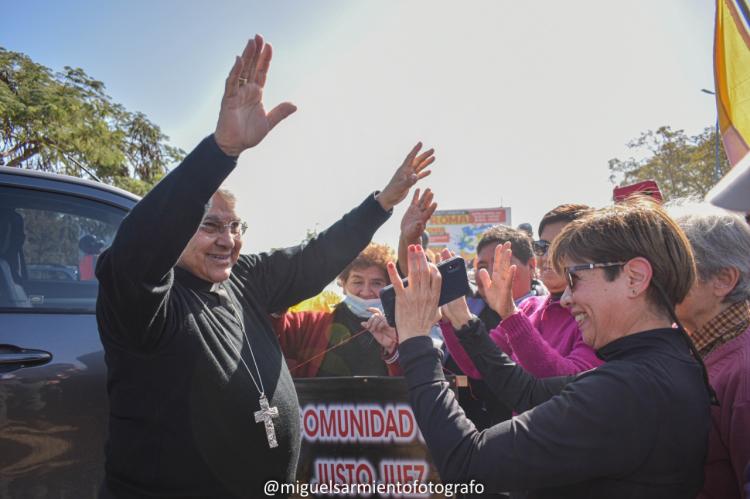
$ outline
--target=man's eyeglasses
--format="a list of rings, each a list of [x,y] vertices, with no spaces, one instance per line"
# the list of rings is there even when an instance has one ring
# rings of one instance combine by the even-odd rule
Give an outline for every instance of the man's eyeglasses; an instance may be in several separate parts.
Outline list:
[[[580,277],[575,273],[583,270],[587,270],[599,268],[606,268],[626,265],[627,262],[608,262],[606,263],[593,263],[583,264],[566,267],[564,269],[565,277],[566,275],[568,285],[571,291],[573,291],[576,284]]]
[[[542,240],[533,241],[533,251],[536,256],[541,257],[546,255],[551,245],[550,241]]]
[[[221,234],[226,230],[228,230],[230,234],[236,238],[240,237],[244,234],[248,227],[247,223],[240,221],[233,221],[223,224],[212,221],[205,221],[200,224],[200,228],[204,233],[212,235]]]

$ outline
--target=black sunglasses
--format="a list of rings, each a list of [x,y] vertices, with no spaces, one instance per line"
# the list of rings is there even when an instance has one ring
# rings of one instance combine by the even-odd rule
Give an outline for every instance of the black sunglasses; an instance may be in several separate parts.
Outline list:
[[[599,268],[606,268],[626,265],[627,262],[608,262],[606,263],[593,263],[583,264],[566,267],[564,269],[565,277],[566,275],[568,285],[571,291],[573,291],[576,283],[579,278],[575,273],[583,270],[587,270]]]
[[[546,255],[551,245],[550,241],[542,240],[533,241],[533,251],[536,256],[541,257]]]

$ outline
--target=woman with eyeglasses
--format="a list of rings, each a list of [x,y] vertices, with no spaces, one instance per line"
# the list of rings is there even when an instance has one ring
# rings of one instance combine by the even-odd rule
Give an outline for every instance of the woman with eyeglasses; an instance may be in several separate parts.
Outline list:
[[[601,364],[591,347],[585,344],[575,320],[569,311],[559,302],[566,286],[565,279],[556,272],[547,256],[547,250],[556,236],[570,223],[592,209],[588,206],[577,204],[563,204],[545,214],[539,225],[540,240],[534,242],[534,252],[537,259],[537,268],[541,270],[540,277],[551,294],[543,296],[531,296],[517,306],[512,297],[513,279],[497,279],[492,281],[492,285],[484,288],[484,292],[488,305],[499,314],[502,320],[488,335],[499,346],[501,350],[534,376],[545,377],[575,374],[592,368]],[[481,378],[481,374],[461,346],[454,332],[460,324],[450,322],[446,315],[441,325],[447,346],[462,371],[474,379]]]
[[[514,408],[519,415],[479,433],[463,415],[441,371],[439,354],[425,335],[439,315],[440,275],[435,267],[428,265],[419,247],[409,248],[409,286],[404,288],[389,265],[395,287],[400,360],[410,392],[410,401],[422,433],[444,482],[459,483],[474,479],[484,484],[487,491],[528,491],[528,498],[693,498],[701,488],[710,422],[709,407],[714,397],[700,358],[682,328],[673,328],[675,305],[684,299],[695,277],[693,253],[683,232],[659,206],[639,200],[592,212],[566,226],[554,241],[549,254],[556,271],[568,281],[561,301],[574,315],[585,341],[607,363],[578,375],[537,379],[501,352],[461,299],[442,308],[458,324],[457,336],[496,395]],[[485,270],[480,277],[486,281],[511,278],[514,272],[508,248],[498,248],[492,277]]]

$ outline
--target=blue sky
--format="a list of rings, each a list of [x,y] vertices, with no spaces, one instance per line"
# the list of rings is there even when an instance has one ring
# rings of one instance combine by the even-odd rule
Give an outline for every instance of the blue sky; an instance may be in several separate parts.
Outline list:
[[[699,89],[713,87],[712,62],[713,2],[695,0],[590,0],[525,2],[498,0],[451,2],[438,0],[211,2],[185,1],[65,2],[33,1],[4,3],[0,44],[57,70],[69,64],[106,83],[108,94],[131,110],[142,111],[170,137],[173,144],[188,150],[213,130],[225,76],[247,38],[260,31],[276,50],[266,91],[266,106],[288,99],[300,108],[258,147],[245,153],[227,183],[241,198],[240,213],[250,223],[245,249],[254,252],[300,241],[308,228],[326,227],[373,190],[381,188],[417,139],[437,149],[437,163],[425,186],[431,186],[442,209],[511,206],[513,224],[529,221],[535,226],[544,213],[563,201],[605,205],[611,196],[607,159],[629,155],[624,145],[643,131],[667,124],[694,134],[715,122],[715,102]],[[377,241],[396,244],[401,208],[376,236]]]

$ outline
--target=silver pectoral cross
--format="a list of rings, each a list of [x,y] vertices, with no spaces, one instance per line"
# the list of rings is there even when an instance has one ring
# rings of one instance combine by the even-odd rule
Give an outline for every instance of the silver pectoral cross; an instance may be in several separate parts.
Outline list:
[[[254,413],[255,421],[256,423],[263,422],[265,427],[266,434],[268,442],[270,448],[278,447],[278,444],[275,433],[275,429],[273,425],[272,418],[279,416],[277,407],[270,407],[268,400],[264,393],[259,397],[260,410]]]

